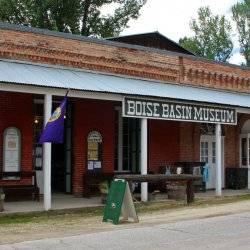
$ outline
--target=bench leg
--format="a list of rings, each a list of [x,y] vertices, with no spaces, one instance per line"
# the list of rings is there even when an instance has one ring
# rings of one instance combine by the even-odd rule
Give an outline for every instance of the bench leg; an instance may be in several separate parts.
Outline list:
[[[38,203],[40,200],[40,192],[38,190],[35,194],[35,197]]]
[[[194,190],[193,181],[191,180],[192,181],[187,181],[186,191],[187,197],[187,204],[194,202]]]

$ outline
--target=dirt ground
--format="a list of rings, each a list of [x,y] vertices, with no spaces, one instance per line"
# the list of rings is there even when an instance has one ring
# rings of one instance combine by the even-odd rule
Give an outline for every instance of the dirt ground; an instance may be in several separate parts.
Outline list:
[[[129,228],[134,228],[165,223],[175,222],[182,220],[190,220],[200,218],[212,217],[249,211],[250,205],[250,200],[246,200],[244,201],[239,201],[232,203],[213,205],[207,205],[187,207],[183,207],[168,209],[162,209],[151,212],[147,212],[139,213],[139,223],[122,223],[118,225],[114,225],[110,222],[106,223],[102,223],[102,216],[85,216],[65,214],[65,216],[55,217],[48,220],[36,220],[24,223],[8,223],[0,225],[0,244],[12,243],[45,238],[52,238],[84,234],[89,234],[97,232],[115,230],[119,230]]]

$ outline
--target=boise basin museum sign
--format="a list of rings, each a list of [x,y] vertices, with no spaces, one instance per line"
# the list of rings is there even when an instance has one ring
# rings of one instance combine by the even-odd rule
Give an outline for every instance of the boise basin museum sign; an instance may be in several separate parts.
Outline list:
[[[237,117],[236,110],[227,107],[207,106],[200,105],[196,104],[188,104],[169,101],[169,102],[154,100],[148,100],[131,98],[125,97],[123,101],[123,116],[128,117],[132,117],[156,119],[175,120],[214,123],[229,124],[233,125],[237,124]]]

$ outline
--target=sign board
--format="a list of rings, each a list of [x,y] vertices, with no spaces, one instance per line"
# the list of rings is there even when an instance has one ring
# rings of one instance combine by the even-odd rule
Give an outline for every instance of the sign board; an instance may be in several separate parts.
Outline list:
[[[149,100],[125,97],[123,101],[123,116],[126,117],[143,118],[156,119],[171,120],[186,121],[210,123],[217,123],[235,125],[237,124],[237,114],[236,110],[231,108],[225,107],[209,106],[194,104],[189,104],[167,101],[169,102],[154,100]]]
[[[21,140],[20,131],[16,128],[12,127],[8,127],[10,128],[5,129],[4,134],[3,156],[3,168],[5,172],[15,172],[20,171],[20,164],[21,144]]]
[[[110,220],[113,221],[114,224],[118,224],[120,219],[121,214],[123,216],[123,220],[128,220],[129,216],[133,218],[135,222],[138,222],[138,217],[137,217],[133,202],[131,193],[128,185],[126,181],[118,179],[111,182],[111,184],[108,195],[106,205],[104,211],[103,221],[106,222]]]

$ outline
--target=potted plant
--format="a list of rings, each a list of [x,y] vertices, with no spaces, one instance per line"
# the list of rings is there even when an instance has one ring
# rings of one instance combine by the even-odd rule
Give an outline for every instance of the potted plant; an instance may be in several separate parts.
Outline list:
[[[4,211],[4,203],[5,195],[3,191],[3,188],[0,187],[0,212]]]

